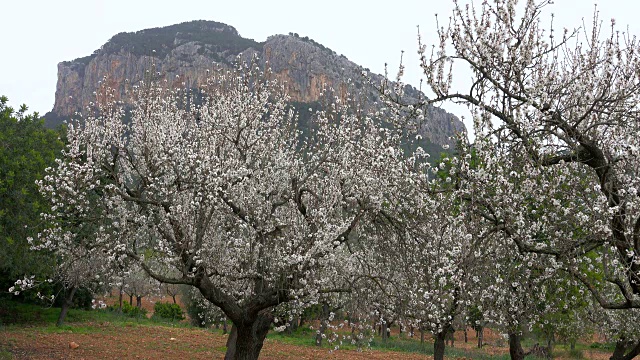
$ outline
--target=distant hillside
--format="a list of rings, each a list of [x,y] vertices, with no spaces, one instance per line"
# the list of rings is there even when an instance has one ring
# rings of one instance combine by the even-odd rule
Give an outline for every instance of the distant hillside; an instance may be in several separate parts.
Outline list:
[[[106,77],[109,86],[120,90],[118,96],[123,97],[126,80],[134,84],[142,79],[153,63],[156,70],[168,78],[177,78],[189,87],[195,88],[202,84],[214,63],[230,64],[239,56],[247,59],[256,53],[262,61],[267,61],[278,78],[286,82],[289,93],[294,101],[300,104],[311,104],[318,101],[324,83],[340,91],[345,91],[347,79],[351,79],[356,87],[362,90],[368,98],[375,100],[378,96],[365,82],[361,75],[364,68],[307,37],[301,37],[296,34],[271,36],[263,43],[241,37],[234,27],[218,22],[201,20],[183,23],[160,28],[147,29],[131,33],[119,33],[91,55],[58,64],[58,78],[54,108],[45,115],[45,124],[53,128],[71,117],[94,100],[94,94],[100,81]],[[444,144],[452,145],[450,138],[455,132],[466,131],[461,121],[455,116],[439,108],[430,107],[427,112],[427,118],[420,131],[424,138],[423,146],[437,153]],[[415,88],[408,86],[404,90],[411,96],[416,97],[420,94]],[[373,74],[372,78],[376,81],[382,80],[382,76]]]

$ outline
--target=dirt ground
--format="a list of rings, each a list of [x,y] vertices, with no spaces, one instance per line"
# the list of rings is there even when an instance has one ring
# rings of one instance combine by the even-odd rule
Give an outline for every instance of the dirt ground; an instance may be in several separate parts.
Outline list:
[[[92,328],[88,333],[71,333],[47,332],[45,328],[17,328],[6,331],[0,331],[0,350],[11,353],[15,359],[131,359],[223,359],[226,336],[200,329],[128,324],[124,326],[110,323],[89,323],[82,326]],[[261,354],[261,359],[383,359],[396,359],[409,360],[430,358],[426,355],[396,352],[366,350],[362,352],[343,349],[331,353],[326,349],[287,344],[268,338]],[[472,332],[469,333],[469,343],[464,344],[462,332],[457,332],[455,347],[474,348]],[[585,351],[584,359],[607,359],[609,355],[595,351]],[[489,345],[483,351],[496,355],[508,352],[508,348]],[[489,343],[497,340],[497,334],[489,333],[485,335]],[[76,343],[80,346],[74,350],[70,348],[71,341]]]
[[[118,326],[106,323],[104,324],[91,324],[98,329],[89,334],[67,333],[47,333],[33,329],[24,328],[11,331],[0,332],[0,348],[13,354],[14,359],[166,359],[223,359],[226,336],[209,332],[205,330],[186,328],[171,328],[159,326]],[[331,353],[326,349],[318,349],[310,347],[290,345],[267,339],[261,355],[261,359],[406,359],[426,359],[418,354],[397,353],[376,351],[361,352],[342,350]],[[68,347],[72,341],[80,346],[74,350]]]
[[[11,359],[87,359],[223,359],[227,336],[202,329],[161,326],[152,326],[148,324],[97,322],[77,323],[79,327],[67,332],[45,327],[11,327],[0,330],[0,360]],[[260,359],[373,359],[397,359],[406,360],[431,358],[423,354],[377,350],[365,350],[361,352],[342,349],[332,352],[325,348],[288,344],[274,338],[267,338]],[[485,328],[483,354],[502,355],[508,354],[507,342],[497,333]],[[455,348],[475,351],[477,341],[474,330],[468,329],[468,342],[464,343],[464,331],[455,331]],[[142,306],[149,311],[150,318],[156,301],[173,302],[171,297],[143,297]],[[591,349],[583,351],[583,359],[600,360],[607,360],[611,354]],[[118,302],[115,293],[101,299],[111,306]],[[426,346],[432,346],[430,336],[426,335]],[[392,328],[392,336],[398,336],[398,328]],[[78,344],[78,348],[70,349],[70,342]],[[420,334],[416,333],[413,338],[419,343]],[[458,360],[462,358],[447,357],[448,360]],[[129,297],[125,296],[123,300],[129,302]],[[183,305],[179,296],[177,302]],[[558,357],[555,359],[570,359]]]

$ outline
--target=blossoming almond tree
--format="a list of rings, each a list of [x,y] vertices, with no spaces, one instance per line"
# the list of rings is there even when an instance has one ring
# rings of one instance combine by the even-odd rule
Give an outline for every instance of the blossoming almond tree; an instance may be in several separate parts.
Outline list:
[[[397,157],[380,155],[393,153],[387,130],[374,126],[372,120],[353,111],[346,112],[345,99],[335,98],[325,109],[314,114],[317,130],[310,139],[302,137],[296,127],[296,113],[287,106],[288,98],[278,84],[256,66],[249,64],[226,70],[214,70],[208,84],[194,97],[183,89],[170,89],[165,82],[149,82],[136,87],[134,104],[129,117],[114,99],[115,89],[103,88],[99,94],[98,111],[84,119],[83,124],[70,124],[64,159],[50,173],[43,188],[58,207],[71,209],[80,214],[99,214],[103,221],[86,248],[104,252],[112,262],[128,259],[135,261],[152,277],[163,283],[184,284],[197,288],[206,299],[220,308],[233,323],[233,340],[228,346],[227,359],[256,359],[273,319],[273,309],[284,302],[315,302],[324,293],[344,290],[350,270],[350,255],[345,246],[355,231],[378,213],[383,199],[382,192],[392,187]],[[64,229],[55,228],[42,234],[39,242],[56,249],[68,240]],[[100,202],[88,202],[89,194],[99,197]]]
[[[585,233],[579,236],[553,236],[553,232],[543,228],[530,234],[550,234],[547,244],[534,236],[528,241],[516,242],[520,250],[562,257],[566,254],[586,255],[592,250],[598,250],[603,254],[614,255],[602,279],[613,286],[608,286],[581,270],[582,255],[565,268],[583,282],[604,308],[640,308],[640,219],[638,190],[640,169],[638,103],[640,95],[640,60],[635,37],[615,30],[613,20],[611,32],[603,38],[602,25],[596,14],[592,28],[559,34],[544,30],[542,14],[551,1],[527,1],[520,17],[516,15],[517,0],[495,0],[455,7],[449,27],[439,29],[440,43],[429,56],[425,46],[421,46],[422,64],[427,81],[435,95],[431,102],[451,100],[469,105],[474,112],[478,151],[487,163],[494,162],[509,166],[508,158],[520,153],[524,155],[515,171],[530,182],[516,193],[519,197],[529,190],[541,202],[549,202],[550,206],[539,207],[537,211],[553,213],[544,226],[563,220],[561,210],[566,209],[563,227],[582,228]],[[465,64],[473,74],[470,88],[458,91],[453,85],[454,74],[448,69],[455,64]],[[553,188],[558,198],[553,199],[545,190]],[[605,293],[605,289],[616,289],[615,297]],[[573,185],[561,190],[560,185],[566,182]]]
[[[480,3],[456,4],[448,27],[439,28],[440,45],[434,47],[430,56],[425,45],[419,47],[426,81],[435,95],[429,102],[452,101],[468,105],[473,110],[476,141],[474,152],[487,168],[468,172],[469,182],[484,189],[478,212],[497,230],[507,235],[519,252],[536,254],[555,261],[555,270],[568,272],[588,290],[602,307],[612,309],[640,308],[640,199],[638,195],[640,166],[638,105],[640,96],[640,63],[636,37],[616,31],[614,20],[606,35],[596,11],[592,27],[558,34],[552,28],[545,30],[543,13],[552,1],[528,1],[520,7],[516,0],[493,0]],[[454,85],[452,68],[469,67],[472,77],[469,88],[459,89]]]
[[[396,186],[403,190],[386,193],[381,216],[365,226],[363,239],[351,243],[351,248],[357,248],[356,253],[362,268],[359,272],[369,280],[370,300],[367,305],[373,307],[379,316],[384,340],[385,322],[396,321],[402,326],[431,332],[434,337],[434,359],[444,359],[445,339],[453,333],[454,320],[468,304],[470,280],[478,261],[483,257],[484,247],[471,213],[467,212],[461,199],[455,198],[461,193],[456,188],[456,174],[459,170],[458,166],[467,164],[458,159],[445,157],[435,166],[430,165],[427,154],[419,148],[412,155],[403,160],[403,175]]]

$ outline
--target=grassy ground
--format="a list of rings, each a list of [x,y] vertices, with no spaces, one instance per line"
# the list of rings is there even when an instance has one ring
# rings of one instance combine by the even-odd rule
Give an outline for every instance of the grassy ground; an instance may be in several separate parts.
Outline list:
[[[116,313],[100,310],[85,311],[70,309],[66,324],[56,328],[55,323],[60,309],[0,301],[0,359],[149,359],[172,358],[200,359],[223,358],[227,336],[219,330],[193,328],[186,322],[168,322],[144,317],[132,318]],[[432,342],[428,339],[421,345],[419,337],[411,339],[395,335],[385,343],[377,339],[371,343],[371,348],[360,352],[353,346],[344,344],[339,351],[331,352],[328,344],[323,348],[314,347],[314,330],[304,327],[292,334],[270,332],[261,355],[263,359],[426,359],[432,356]],[[456,339],[456,348],[446,347],[447,359],[508,359],[508,349],[502,344],[485,346],[481,351],[473,346],[475,339],[470,337],[469,343],[465,344],[461,339]],[[609,349],[593,349],[587,344],[579,344],[577,350],[571,353],[561,345],[556,346],[555,357],[566,359],[607,359],[610,353]],[[76,349],[69,349],[70,341],[81,345]]]

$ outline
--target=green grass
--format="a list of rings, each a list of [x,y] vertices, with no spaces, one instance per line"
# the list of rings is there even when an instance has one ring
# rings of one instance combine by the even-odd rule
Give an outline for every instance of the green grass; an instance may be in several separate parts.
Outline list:
[[[0,360],[9,360],[13,359],[13,357],[11,353],[7,351],[0,349]]]
[[[138,326],[158,326],[188,328],[192,326],[186,322],[181,322],[159,319],[157,318],[149,319],[145,317],[130,317],[117,312],[104,310],[92,310],[70,309],[63,325],[58,328],[55,324],[60,313],[60,308],[43,307],[31,304],[26,304],[4,300],[0,300],[0,329],[7,328],[17,328],[21,327],[42,326],[42,330],[46,333],[77,333],[86,334],[95,332],[99,329],[94,325],[107,323],[119,326],[135,327]],[[104,328],[99,330],[104,333]]]
[[[422,345],[418,340],[405,338],[395,336],[390,338],[385,342],[376,337],[370,344],[370,349],[377,351],[387,351],[416,353],[428,355],[433,355],[433,343],[430,341],[426,341]],[[293,345],[315,347],[315,331],[307,327],[303,327],[292,333],[286,333],[270,332],[267,338]],[[461,357],[483,360],[505,360],[509,359],[508,354],[501,356],[489,355],[480,350],[476,351],[447,347],[444,355],[456,358]],[[346,350],[356,350],[357,346],[344,341],[340,348]],[[322,346],[328,349],[331,347],[325,339]]]

